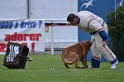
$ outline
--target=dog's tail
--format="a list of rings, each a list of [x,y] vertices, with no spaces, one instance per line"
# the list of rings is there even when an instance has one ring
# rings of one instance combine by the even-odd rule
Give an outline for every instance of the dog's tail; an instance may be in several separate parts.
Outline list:
[[[65,66],[68,68],[70,68],[66,65],[70,65],[74,63],[79,60],[78,56],[75,52],[71,52],[71,53],[67,55],[63,54],[61,55],[62,61],[63,61]]]

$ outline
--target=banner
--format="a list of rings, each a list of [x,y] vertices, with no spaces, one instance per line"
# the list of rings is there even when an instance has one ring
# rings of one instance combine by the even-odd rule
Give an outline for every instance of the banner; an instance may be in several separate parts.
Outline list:
[[[29,19],[27,20],[9,20],[5,21],[7,20],[0,21],[0,54],[4,52],[6,52],[7,43],[9,42],[13,42],[22,44],[28,47],[29,48],[29,52],[34,52],[39,51],[37,52],[44,51],[44,26],[45,28],[44,23],[44,21],[42,20],[33,20]]]

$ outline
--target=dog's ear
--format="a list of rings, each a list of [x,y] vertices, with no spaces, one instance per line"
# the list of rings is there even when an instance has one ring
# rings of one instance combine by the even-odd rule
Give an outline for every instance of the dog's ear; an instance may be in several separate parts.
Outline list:
[[[88,40],[87,43],[90,48],[92,44],[91,40]]]

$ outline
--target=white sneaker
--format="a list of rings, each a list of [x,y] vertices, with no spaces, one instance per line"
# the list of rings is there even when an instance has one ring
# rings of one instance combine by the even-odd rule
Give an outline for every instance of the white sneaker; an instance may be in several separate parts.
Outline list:
[[[116,69],[118,63],[118,59],[114,64],[111,65],[111,69]]]
[[[93,68],[93,66],[89,66],[88,68]]]
[[[93,67],[92,65],[87,68],[100,68],[98,67]]]

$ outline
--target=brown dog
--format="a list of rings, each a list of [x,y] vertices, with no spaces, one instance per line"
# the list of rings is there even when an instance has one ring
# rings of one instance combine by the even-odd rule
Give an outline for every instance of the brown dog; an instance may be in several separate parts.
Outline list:
[[[75,68],[88,68],[87,61],[87,54],[90,49],[90,46],[91,44],[89,40],[84,40],[86,41],[83,41],[74,45],[68,47],[62,52],[61,57],[64,64],[68,69],[69,67],[67,66],[75,63]],[[80,60],[84,66],[82,67],[78,66],[78,60]]]

